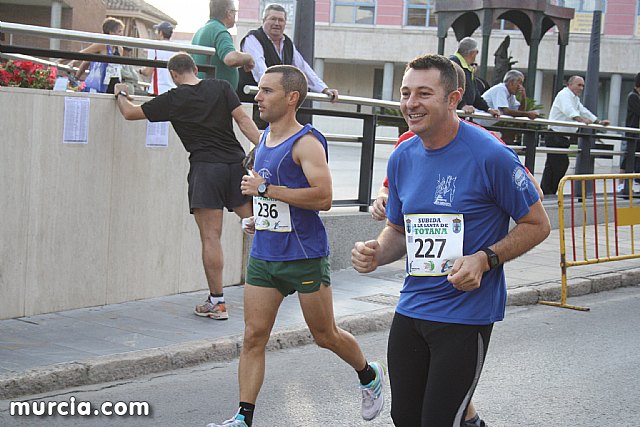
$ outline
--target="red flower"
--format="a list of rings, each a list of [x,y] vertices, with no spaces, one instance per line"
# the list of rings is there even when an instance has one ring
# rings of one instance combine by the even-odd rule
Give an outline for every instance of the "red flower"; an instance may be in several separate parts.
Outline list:
[[[28,74],[32,74],[36,69],[36,67],[34,63],[30,61],[16,61],[16,66],[26,71]]]
[[[45,89],[51,89],[54,85],[57,74],[57,68],[53,67],[49,69],[41,64],[35,64],[30,61],[9,61],[5,64],[0,66],[0,85]]]

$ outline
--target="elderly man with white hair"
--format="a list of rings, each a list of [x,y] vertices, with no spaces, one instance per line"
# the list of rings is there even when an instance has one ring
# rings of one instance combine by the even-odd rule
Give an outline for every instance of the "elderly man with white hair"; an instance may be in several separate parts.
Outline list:
[[[458,105],[458,109],[462,109],[465,113],[470,114],[474,113],[476,109],[486,112],[497,118],[501,115],[498,110],[491,108],[476,89],[474,71],[471,65],[475,62],[478,51],[479,53],[477,41],[470,37],[465,37],[459,43],[456,53],[448,58],[461,66],[465,73],[465,77],[466,89],[462,98]]]
[[[253,102],[254,95],[248,95],[243,92],[244,85],[256,86],[268,67],[276,65],[293,65],[304,73],[309,83],[310,92],[322,93],[328,95],[334,103],[339,97],[339,90],[330,88],[315,72],[302,56],[289,37],[284,33],[287,20],[287,13],[285,8],[278,4],[270,4],[264,9],[262,26],[249,32],[240,42],[241,51],[250,54],[255,62],[255,68],[249,70],[240,70],[240,83],[237,90],[240,99],[244,102]]]
[[[530,119],[534,119],[538,117],[540,113],[533,111],[526,111],[526,102],[520,103],[515,95],[520,95],[521,99],[526,101],[526,93],[523,85],[524,79],[524,74],[517,70],[509,70],[505,75],[502,83],[493,86],[484,93],[482,97],[487,103],[489,107],[500,111],[500,113],[514,117],[527,117]]]

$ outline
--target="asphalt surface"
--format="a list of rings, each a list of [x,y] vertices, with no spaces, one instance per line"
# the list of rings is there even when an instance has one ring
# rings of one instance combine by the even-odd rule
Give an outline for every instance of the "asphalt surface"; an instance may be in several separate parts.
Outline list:
[[[640,339],[636,327],[640,322],[640,285],[571,298],[576,304],[590,307],[592,311],[584,312],[537,305],[507,307],[505,320],[494,327],[488,354],[479,385],[473,398],[479,412],[491,427],[556,427],[581,426],[628,427],[637,426],[640,402],[637,398],[637,380],[640,376]],[[62,427],[121,426],[153,427],[202,426],[228,418],[238,405],[237,360],[229,360],[106,383],[76,387],[19,398],[32,404],[75,402],[77,406],[90,403],[92,416],[33,416],[11,415],[9,401],[0,401],[0,425],[15,427]],[[388,383],[384,390],[386,400],[384,410],[374,421],[366,422],[360,418],[360,393],[357,387],[357,377],[351,368],[332,353],[312,344],[268,353],[266,376],[257,404],[254,427],[310,427],[339,426],[386,427],[391,426]],[[386,360],[388,329],[357,336],[357,340],[369,360]],[[94,411],[104,403],[148,403],[149,415],[94,415]]]
[[[225,287],[225,297],[230,316],[228,321],[216,321],[193,315],[193,307],[204,299],[206,293],[188,293],[91,308],[72,310],[0,321],[0,399],[131,378],[210,362],[231,360],[239,355],[243,329],[243,286]],[[332,273],[332,283],[335,315],[340,325],[356,335],[387,329],[402,285],[405,264],[400,261],[366,275],[359,274],[351,268]],[[508,305],[531,305],[543,300],[559,300],[561,278],[558,230],[553,230],[549,238],[530,252],[504,266],[508,287]],[[568,273],[569,297],[592,293],[640,283],[640,262],[635,259],[571,267]],[[282,304],[269,345],[270,350],[289,348],[311,343],[312,339],[305,325],[296,296],[289,296]],[[621,249],[629,251],[631,236],[627,228],[620,230],[619,240],[626,243]],[[640,233],[635,233],[635,246],[640,247]],[[592,226],[585,229],[589,236],[594,231]]]

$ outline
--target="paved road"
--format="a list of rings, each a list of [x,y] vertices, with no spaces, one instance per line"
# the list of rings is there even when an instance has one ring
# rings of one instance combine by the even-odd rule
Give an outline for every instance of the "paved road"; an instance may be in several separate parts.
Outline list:
[[[579,312],[543,306],[508,307],[507,319],[495,328],[488,359],[475,399],[478,408],[492,427],[535,426],[596,426],[613,427],[636,426],[640,417],[637,380],[640,376],[640,334],[636,333],[640,320],[640,285],[572,299],[574,303],[591,307],[591,312]],[[147,400],[152,407],[152,418],[118,417],[10,417],[7,412],[8,402],[0,402],[0,426],[202,426],[211,421],[219,421],[233,412],[237,403],[237,360],[228,363],[212,364],[124,382],[91,386],[24,398],[53,401],[70,400],[93,402]],[[375,422],[365,423],[357,418],[359,402],[355,376],[350,369],[329,352],[308,346],[268,354],[268,374],[258,406],[256,425],[273,427],[346,425],[391,426],[388,408]],[[358,338],[370,359],[384,359],[386,351],[386,332],[363,335]]]

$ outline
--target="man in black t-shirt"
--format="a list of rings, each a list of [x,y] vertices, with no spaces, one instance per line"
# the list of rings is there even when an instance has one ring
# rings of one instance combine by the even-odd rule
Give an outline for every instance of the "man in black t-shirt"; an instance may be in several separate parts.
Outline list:
[[[141,105],[131,103],[126,83],[115,86],[116,101],[122,115],[128,120],[170,121],[189,154],[190,168],[188,176],[190,210],[199,228],[202,245],[202,257],[210,294],[204,303],[196,306],[194,314],[220,320],[228,319],[223,293],[222,280],[223,261],[222,248],[220,240],[222,227],[223,208],[233,211],[242,219],[252,215],[251,197],[241,195],[240,186],[242,177],[246,172],[242,165],[246,153],[234,135],[232,120],[235,120],[243,134],[255,145],[259,142],[259,131],[251,119],[243,110],[235,92],[227,81],[212,79],[201,80],[197,76],[197,68],[192,58],[187,53],[178,53],[169,59],[167,67],[177,87],[168,91]]]

